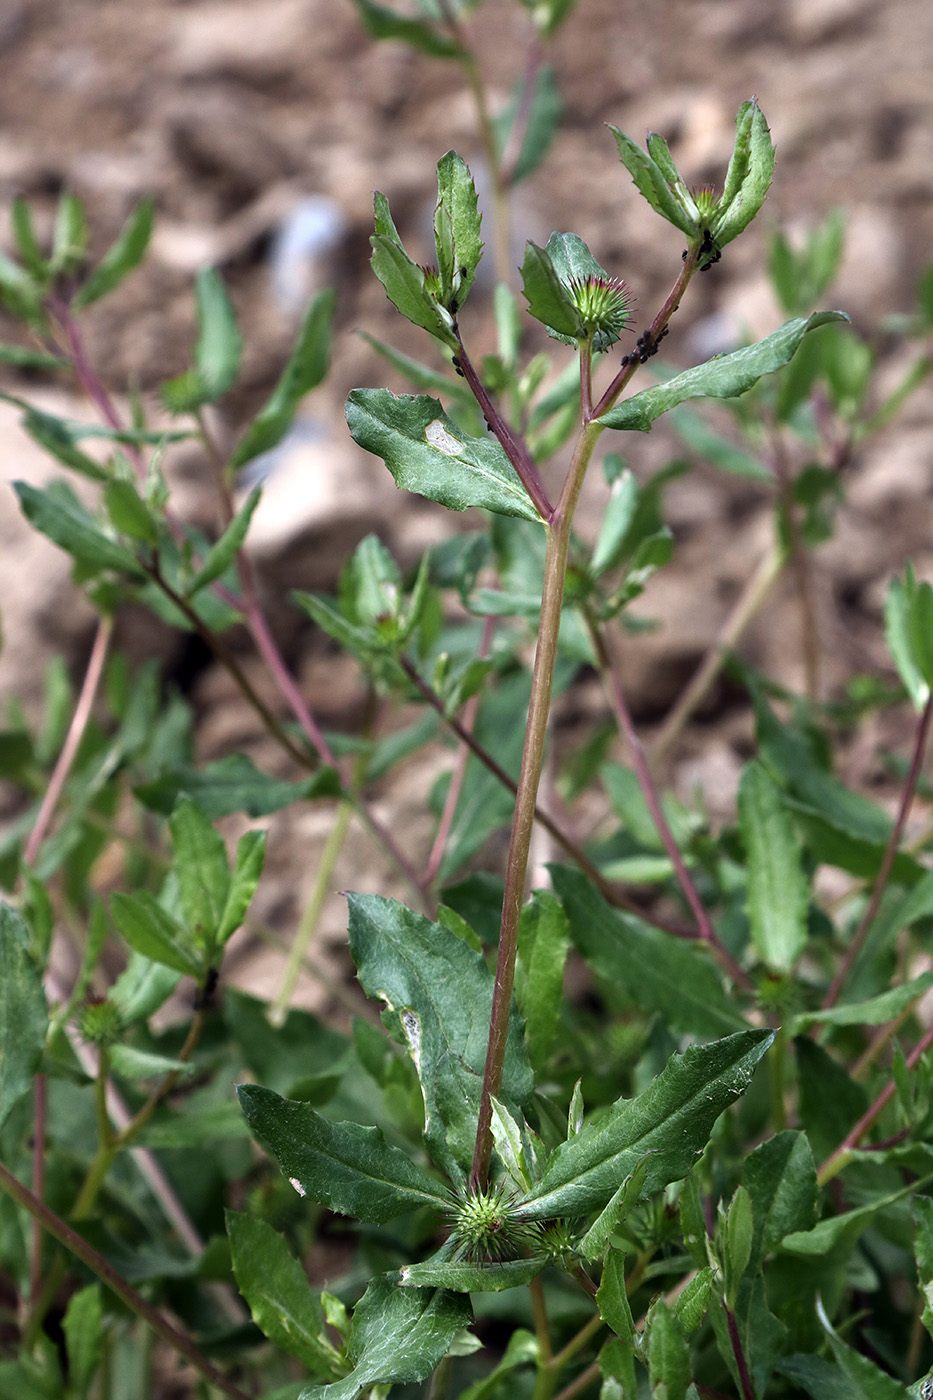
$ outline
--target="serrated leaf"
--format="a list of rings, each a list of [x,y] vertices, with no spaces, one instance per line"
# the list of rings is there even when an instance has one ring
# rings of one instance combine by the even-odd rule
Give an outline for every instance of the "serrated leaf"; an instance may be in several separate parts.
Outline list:
[[[767,122],[756,102],[751,100],[743,104],[736,117],[736,136],[733,153],[727,172],[723,194],[717,205],[717,216],[710,231],[717,245],[723,247],[741,233],[761,208],[772,181],[775,155]]]
[[[291,1253],[283,1237],[262,1220],[227,1210],[225,1214],[234,1272],[240,1292],[248,1304],[254,1322],[269,1339],[316,1374],[329,1378],[339,1377],[345,1368],[339,1354],[327,1337],[324,1313],[319,1300],[310,1287],[304,1269]]]
[[[651,1308],[646,1323],[647,1340],[645,1348],[647,1354],[652,1400],[685,1400],[690,1378],[690,1359],[688,1346],[676,1318],[663,1300],[659,1299]]]
[[[537,890],[522,912],[518,936],[519,956],[523,975],[518,1000],[526,1025],[526,1042],[529,1060],[534,1068],[542,1068],[551,1052],[559,1020],[564,970],[570,939],[566,915],[559,901],[549,891]]]
[[[390,301],[398,311],[415,325],[427,331],[452,348],[457,346],[451,323],[443,318],[436,302],[426,287],[424,270],[410,258],[396,238],[376,233],[370,240],[373,251],[371,261],[373,271],[382,284]]]
[[[604,427],[648,432],[657,417],[686,400],[697,397],[730,398],[743,394],[762,377],[781,368],[791,360],[806,333],[824,325],[849,319],[842,311],[815,312],[807,318],[790,320],[770,335],[750,346],[716,357],[665,382],[634,395],[611,409],[598,420]]]
[[[682,1055],[673,1055],[660,1075],[636,1098],[617,1101],[597,1122],[585,1125],[578,1135],[554,1149],[541,1179],[519,1204],[522,1217],[536,1220],[603,1209],[623,1178],[633,1170],[641,1158],[650,1153],[645,1188],[649,1192],[685,1176],[708,1141],[715,1120],[724,1109],[744,1093],[759,1062],[774,1038],[770,1031],[745,1031],[709,1045],[691,1047]]]
[[[400,1273],[400,1280],[403,1286],[448,1288],[460,1292],[496,1292],[530,1283],[546,1266],[547,1260],[543,1258],[498,1262],[479,1262],[444,1260],[430,1260],[403,1268]]]
[[[291,426],[301,400],[324,379],[328,369],[331,327],[336,300],[333,289],[325,289],[312,300],[303,320],[293,351],[269,399],[245,430],[230,459],[229,470],[236,471],[259,455],[272,450],[283,438]]]
[[[393,1014],[397,1032],[404,1037],[420,1079],[425,1105],[425,1140],[436,1161],[457,1179],[472,1160],[492,1005],[493,979],[484,961],[444,925],[432,922],[402,905],[381,897],[349,894],[349,940],[360,981],[369,995],[383,1000]],[[532,1088],[532,1075],[524,1056],[520,1021],[515,1014],[510,1020],[500,1098],[513,1114],[527,1102]]]
[[[68,1358],[68,1394],[79,1400],[86,1396],[103,1355],[105,1338],[100,1284],[94,1283],[78,1291],[69,1300],[62,1323]]]
[[[462,306],[474,282],[477,267],[483,252],[476,189],[468,166],[456,152],[451,150],[441,157],[437,167],[438,199],[434,220],[436,253],[443,300],[453,312],[454,301],[458,308]]]
[[[111,910],[118,927],[130,946],[146,957],[184,974],[197,978],[202,970],[201,963],[192,950],[183,940],[182,931],[147,890],[132,895],[119,891],[111,895]]]
[[[243,922],[247,910],[257,888],[263,869],[266,844],[266,831],[251,831],[244,834],[238,843],[234,865],[225,902],[221,911],[216,936],[217,944],[222,947]]]
[[[83,309],[117,287],[131,271],[135,269],[144,257],[150,240],[154,218],[154,202],[150,199],[144,199],[129,217],[115,242],[90,274],[72,301],[72,307],[76,310]]]
[[[455,58],[462,53],[461,45],[455,40],[441,33],[425,21],[408,17],[370,0],[352,0],[367,32],[372,38],[400,40],[414,49],[434,57]]]
[[[115,478],[107,481],[103,494],[104,504],[114,529],[119,533],[152,546],[156,545],[159,539],[159,525],[146,502],[141,497],[130,480]]]
[[[754,1229],[751,1263],[756,1269],[762,1258],[777,1248],[788,1234],[810,1228],[816,1220],[818,1192],[813,1152],[805,1133],[796,1131],[784,1131],[756,1147],[746,1159],[741,1179],[749,1194],[753,1206]]]
[[[257,487],[250,492],[246,500],[220,537],[209,550],[187,590],[187,598],[192,598],[203,588],[222,576],[238,554],[245,540],[254,513],[262,496],[261,488]]]
[[[43,488],[37,488],[24,481],[13,482],[23,512],[32,525],[85,567],[98,571],[109,569],[139,577],[142,572],[132,551],[102,532],[93,516],[81,503],[67,482],[53,481]]]
[[[397,396],[383,389],[356,389],[347,397],[346,416],[352,437],[365,449],[383,458],[398,487],[414,492],[457,511],[476,506],[502,514],[537,521],[541,518],[500,444],[495,439],[469,437],[446,416],[439,401],[429,396]]]
[[[568,915],[571,939],[595,974],[618,986],[642,1009],[660,1011],[673,1028],[704,1036],[718,1036],[741,1028],[745,1022],[706,951],[692,943],[676,939],[610,907],[585,877],[571,867],[549,866],[553,887]]]
[[[791,972],[806,945],[807,929],[808,887],[801,860],[801,853],[790,814],[783,803],[780,789],[760,763],[752,762],[743,770],[738,795],[739,827],[747,858],[747,904],[752,942],[759,956],[771,970],[781,973]]]
[[[377,1383],[413,1382],[425,1379],[446,1354],[454,1337],[473,1320],[467,1296],[446,1290],[406,1288],[399,1285],[397,1275],[384,1275],[373,1279],[354,1311],[347,1346],[348,1359],[354,1368],[345,1379],[326,1386],[308,1388],[302,1392],[300,1400],[355,1400],[360,1391]]]
[[[237,1087],[238,1099],[254,1136],[275,1159],[286,1176],[301,1187],[301,1193],[332,1210],[366,1221],[382,1223],[410,1210],[426,1206],[444,1212],[451,1200],[441,1185],[413,1163],[402,1151],[387,1144],[380,1128],[327,1120],[306,1103],[289,1100],[262,1086],[246,1084]]]
[[[620,159],[629,171],[637,188],[650,205],[664,218],[691,238],[697,233],[696,223],[690,219],[679,201],[671,190],[663,173],[653,158],[617,127],[608,124],[617,144]]]
[[[0,901],[0,1126],[16,1103],[30,1088],[40,1060],[48,1027],[48,1017],[41,976],[28,951],[29,935],[25,924],[8,904]]]
[[[584,1258],[590,1261],[598,1259],[606,1249],[609,1239],[637,1203],[643,1190],[648,1170],[648,1160],[647,1155],[624,1180],[606,1206],[580,1241],[579,1249]]]
[[[524,293],[530,314],[544,324],[550,332],[568,343],[574,343],[585,333],[582,319],[568,291],[562,283],[548,251],[529,241],[526,245],[521,271]]]
[[[618,1249],[610,1249],[606,1259],[596,1299],[602,1318],[618,1337],[637,1349],[640,1342],[632,1315],[625,1284],[625,1253]]]
[[[268,815],[296,801],[339,796],[341,791],[339,776],[330,768],[321,768],[311,777],[295,783],[262,773],[248,756],[237,754],[199,767],[170,769],[152,782],[137,785],[134,789],[136,796],[150,809],[165,815],[170,813],[180,794],[187,793],[208,816],[214,819],[243,811],[253,818]]]

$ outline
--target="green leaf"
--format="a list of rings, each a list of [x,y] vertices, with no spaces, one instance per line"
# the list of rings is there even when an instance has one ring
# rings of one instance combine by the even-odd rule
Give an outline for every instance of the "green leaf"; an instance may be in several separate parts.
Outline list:
[[[502,1103],[495,1097],[491,1095],[491,1106],[492,1110],[491,1127],[495,1151],[506,1171],[518,1187],[524,1191],[530,1189],[532,1182],[532,1176],[528,1165],[520,1127]]]
[[[796,1036],[813,1025],[826,1024],[841,1026],[855,1025],[859,1026],[882,1025],[893,1019],[927,992],[933,984],[933,972],[926,972],[907,982],[866,1000],[803,1013],[797,1013],[785,1027],[789,1036]],[[912,896],[913,890],[901,906],[906,907]],[[899,919],[898,927],[908,926]]]
[[[726,1215],[722,1238],[722,1259],[725,1283],[725,1302],[730,1311],[735,1310],[739,1286],[751,1258],[754,1229],[751,1198],[746,1188],[740,1185],[735,1192]]]
[[[269,1339],[316,1374],[329,1378],[339,1378],[344,1368],[339,1354],[327,1337],[324,1313],[319,1300],[310,1288],[304,1269],[291,1253],[283,1237],[262,1220],[229,1210],[225,1214],[234,1272],[239,1290],[247,1303],[254,1322]]]
[[[159,538],[159,523],[146,503],[141,497],[132,482],[126,479],[113,478],[107,481],[103,494],[104,504],[113,527],[119,533],[152,546],[157,545]]]
[[[152,960],[184,974],[198,978],[202,970],[201,962],[185,942],[183,932],[148,891],[140,891],[133,895],[118,891],[111,896],[111,911],[119,929],[132,948]]]
[[[102,532],[93,516],[81,503],[67,482],[53,481],[41,489],[19,480],[14,485],[23,513],[35,528],[72,556],[81,564],[95,572],[108,569],[137,576],[142,574],[134,553]]]
[[[170,1073],[183,1074],[189,1076],[193,1074],[195,1067],[190,1061],[184,1061],[138,1049],[124,1044],[115,1044],[110,1051],[110,1058],[112,1069],[117,1075],[127,1079],[140,1080],[158,1078]]]
[[[52,370],[66,368],[69,364],[65,357],[23,346],[0,342],[0,364],[9,364],[19,369]]]
[[[585,333],[582,319],[567,289],[561,281],[548,250],[528,241],[521,270],[524,293],[530,314],[545,325],[548,331],[567,343],[573,344]]]
[[[733,153],[727,172],[723,194],[717,204],[717,210],[711,233],[717,245],[723,247],[741,233],[761,208],[772,181],[775,155],[768,126],[763,114],[755,101],[751,100],[743,104],[736,117],[736,136]]]
[[[328,369],[331,326],[336,300],[333,289],[325,289],[313,299],[303,320],[294,349],[268,401],[245,430],[230,459],[229,468],[234,472],[258,456],[272,450],[283,438],[290,428],[301,400],[324,379]]]
[[[483,250],[476,190],[469,168],[458,154],[451,150],[442,157],[437,166],[438,198],[434,219],[435,242],[443,302],[453,314],[462,306],[474,282],[476,272]]]
[[[529,1060],[536,1069],[542,1068],[550,1055],[559,1021],[564,969],[570,941],[567,918],[563,908],[552,893],[537,889],[522,912],[518,937],[519,956],[522,975],[517,1000],[526,1024],[526,1043]]]
[[[710,1266],[702,1269],[688,1281],[673,1304],[674,1315],[684,1334],[688,1336],[698,1329],[707,1310],[709,1300],[712,1290],[713,1272]]]
[[[620,158],[630,173],[637,188],[650,205],[664,218],[691,238],[697,234],[697,222],[689,217],[681,202],[672,191],[667,180],[655,160],[619,129],[608,124],[615,138]]]
[[[727,993],[707,951],[691,942],[676,939],[610,907],[585,877],[573,868],[549,866],[553,886],[568,916],[571,939],[595,974],[619,988],[639,1009],[660,1011],[674,1029],[705,1036],[718,1036],[737,1030],[745,1024],[732,996]]]
[[[411,1210],[426,1206],[444,1212],[451,1200],[441,1185],[411,1161],[402,1151],[387,1144],[380,1129],[349,1122],[335,1123],[322,1117],[307,1103],[289,1100],[260,1085],[240,1085],[237,1089],[238,1099],[254,1136],[272,1156],[299,1192],[333,1211],[379,1224]]]
[[[84,264],[87,255],[88,231],[84,209],[81,201],[71,194],[63,193],[60,198],[56,213],[52,250],[49,267],[53,274],[73,274]]]
[[[195,800],[204,813],[214,819],[240,811],[254,818],[268,815],[296,801],[338,796],[341,790],[339,778],[333,769],[321,768],[310,778],[297,782],[275,778],[260,771],[248,756],[237,754],[198,767],[171,769],[151,782],[137,785],[134,789],[136,796],[150,809],[165,815],[171,812],[180,794],[185,793]]]
[[[8,904],[0,901],[0,1126],[17,1101],[29,1090],[39,1065],[48,1027],[48,1017],[41,976],[28,951],[29,935],[25,924]]]
[[[651,1306],[646,1324],[647,1340],[646,1344],[652,1400],[684,1400],[691,1377],[689,1347],[675,1317],[662,1298]]]
[[[144,257],[151,237],[154,217],[154,202],[148,198],[141,202],[129,217],[117,239],[88,277],[72,301],[73,310],[83,309],[117,287],[131,271],[135,269]]]
[[[106,481],[109,473],[97,462],[77,447],[78,433],[69,421],[28,407],[21,421],[23,428],[38,445],[66,466],[95,481]]]
[[[816,312],[805,319],[790,320],[770,335],[750,346],[717,357],[631,397],[611,409],[598,420],[604,427],[648,432],[657,417],[686,400],[697,397],[730,398],[743,394],[764,375],[775,372],[790,361],[806,333],[829,323],[848,320],[844,313],[836,311]]]
[[[610,1249],[606,1259],[596,1297],[597,1304],[602,1318],[618,1337],[638,1349],[640,1342],[632,1315],[625,1284],[625,1253],[619,1249]]]
[[[507,106],[493,123],[500,155],[506,152],[517,123],[522,123],[520,148],[506,172],[511,186],[515,186],[534,172],[545,157],[557,132],[563,110],[563,105],[554,70],[550,65],[539,65],[531,78],[534,85],[529,99],[527,89],[528,77],[518,82]]]
[[[391,1026],[406,1043],[419,1075],[425,1104],[425,1140],[436,1161],[457,1178],[472,1160],[492,1005],[493,979],[482,957],[442,924],[432,922],[402,905],[381,897],[349,894],[349,941],[361,984],[370,996],[384,1001],[392,1014]],[[523,1053],[521,1021],[514,1014],[510,1020],[500,1098],[511,1113],[528,1102],[533,1079]]]
[[[827,1336],[837,1364],[847,1378],[854,1394],[860,1400],[903,1400],[904,1388],[902,1383],[881,1370],[867,1357],[849,1347],[838,1335],[830,1323],[821,1300],[817,1299],[817,1312]]]
[[[628,534],[635,518],[639,497],[639,485],[632,471],[625,470],[613,482],[594,551],[589,565],[591,574],[595,579],[619,564],[624,557]]]
[[[699,212],[695,201],[684,182],[672,157],[667,141],[657,133],[649,131],[646,144],[648,155],[652,158],[663,176],[672,195],[679,205],[685,218],[694,230],[699,230]]]
[[[437,303],[426,286],[425,270],[410,258],[397,238],[377,233],[370,240],[373,251],[371,262],[372,269],[384,287],[390,301],[398,311],[415,325],[426,330],[455,350],[458,342],[452,330],[452,319],[449,314],[442,315]]]
[[[648,1169],[647,1155],[624,1180],[609,1202],[580,1241],[579,1249],[584,1258],[590,1261],[598,1259],[604,1252],[611,1236],[620,1226],[637,1203],[643,1191]]]
[[[784,1131],[756,1147],[745,1161],[741,1180],[752,1202],[754,1225],[751,1266],[757,1268],[761,1260],[779,1246],[788,1234],[810,1228],[816,1221],[818,1193],[813,1153],[806,1135],[797,1131]]]
[[[238,554],[244,542],[254,513],[262,495],[261,488],[257,487],[250,492],[246,500],[222,534],[210,549],[187,589],[187,596],[190,600],[202,589],[222,576]]]
[[[0,298],[13,316],[35,329],[45,332],[47,328],[45,313],[43,308],[41,290],[23,268],[6,254],[0,253]]]
[[[70,1298],[62,1324],[68,1354],[68,1395],[76,1400],[82,1400],[87,1395],[96,1371],[103,1357],[105,1337],[100,1285],[95,1283],[81,1289]]]
[[[215,269],[209,268],[199,273],[196,285],[196,304],[200,335],[195,349],[194,364],[197,375],[205,387],[208,402],[212,402],[223,395],[234,383],[239,369],[242,351],[242,339],[230,299],[222,280]]]
[[[234,865],[225,902],[221,910],[216,936],[217,944],[222,947],[234,932],[242,925],[246,912],[258,886],[264,864],[266,844],[266,831],[251,831],[244,834],[238,843]]]
[[[34,231],[31,214],[27,201],[21,196],[15,196],[11,206],[11,221],[18,252],[29,275],[41,284],[47,276],[48,269],[46,259],[43,255]]]
[[[431,56],[443,58],[454,58],[461,55],[462,47],[457,41],[442,34],[425,21],[407,17],[371,0],[352,0],[367,32],[372,38],[400,40],[415,49]]]
[[[782,800],[781,790],[759,762],[747,764],[741,777],[738,800],[740,830],[747,857],[748,912],[752,942],[759,956],[771,970],[781,973],[790,972],[805,948],[807,936],[808,889],[792,819]]]
[[[207,816],[189,796],[181,795],[169,819],[174,851],[173,870],[177,879],[181,906],[189,933],[198,947],[212,957],[221,913],[226,904],[230,885],[230,875],[224,841]]]
[[[808,1230],[791,1232],[781,1241],[781,1250],[797,1257],[822,1257],[838,1247],[848,1248],[855,1242],[867,1226],[881,1213],[914,1191],[918,1183],[911,1182],[907,1186],[871,1201],[865,1205],[819,1221]]]
[[[348,1359],[353,1368],[345,1379],[326,1386],[309,1388],[302,1392],[301,1400],[355,1400],[360,1391],[377,1383],[413,1382],[425,1379],[446,1354],[456,1334],[473,1320],[469,1300],[465,1295],[444,1290],[406,1288],[399,1285],[397,1275],[384,1275],[373,1279],[354,1311],[347,1347]]]
[[[512,1332],[502,1358],[490,1373],[461,1392],[457,1400],[490,1400],[500,1381],[511,1372],[519,1368],[535,1366],[539,1353],[538,1341],[532,1333],[523,1328],[518,1328]]]
[[[930,685],[914,653],[910,614],[914,583],[912,571],[908,565],[906,584],[898,578],[891,580],[885,600],[885,632],[888,648],[894,660],[901,680],[916,711],[921,712],[929,699]]]
[[[771,1032],[752,1029],[671,1057],[662,1073],[636,1098],[619,1100],[596,1122],[585,1125],[578,1135],[554,1149],[542,1177],[521,1202],[520,1213],[524,1218],[539,1219],[603,1209],[621,1181],[646,1154],[650,1154],[645,1189],[650,1192],[685,1176],[704,1147],[718,1115],[746,1091],[757,1064],[774,1038]]]
[[[439,401],[429,396],[397,396],[383,389],[355,389],[347,398],[346,415],[351,434],[361,447],[383,458],[398,487],[419,494],[457,511],[477,506],[505,515],[536,521],[541,518],[500,444],[492,438],[470,438],[446,416]]]
[[[400,1273],[400,1281],[404,1286],[449,1288],[458,1292],[496,1292],[530,1283],[546,1267],[547,1261],[544,1257],[500,1262],[479,1262],[443,1260],[430,1260],[403,1268]]]
[[[923,1301],[921,1320],[928,1332],[933,1337],[933,1199],[928,1196],[915,1196],[912,1202],[912,1210],[916,1227],[916,1241],[915,1250],[917,1266],[918,1280]]]

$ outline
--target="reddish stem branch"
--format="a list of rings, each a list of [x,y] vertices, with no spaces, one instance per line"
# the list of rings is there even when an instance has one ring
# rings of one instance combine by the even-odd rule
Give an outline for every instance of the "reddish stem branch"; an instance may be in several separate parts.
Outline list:
[[[858,956],[877,913],[900,843],[913,800],[919,778],[933,714],[933,694],[926,703],[918,725],[910,767],[901,797],[897,817],[889,838],[872,892],[855,934],[849,945],[823,1002],[824,1010],[834,1006]]]

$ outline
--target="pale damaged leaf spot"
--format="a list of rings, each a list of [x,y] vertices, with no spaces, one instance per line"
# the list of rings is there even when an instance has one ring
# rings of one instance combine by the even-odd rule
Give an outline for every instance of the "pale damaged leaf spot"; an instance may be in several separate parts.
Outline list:
[[[402,1024],[419,1078],[421,1074],[421,1029],[419,1016],[412,1010],[407,1008],[399,1013]]]
[[[297,1178],[291,1177],[289,1179],[290,1186],[292,1186],[300,1197],[305,1197],[306,1193],[305,1189]]]
[[[430,422],[424,429],[424,436],[429,445],[448,456],[458,456],[463,450],[463,443],[454,437],[445,427],[439,418]]]

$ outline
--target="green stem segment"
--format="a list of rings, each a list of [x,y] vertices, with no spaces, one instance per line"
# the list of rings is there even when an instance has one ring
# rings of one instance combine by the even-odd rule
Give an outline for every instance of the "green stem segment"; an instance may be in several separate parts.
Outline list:
[[[518,934],[537,796],[544,755],[572,521],[585,475],[601,430],[600,425],[588,421],[579,436],[562,495],[548,525],[543,590],[530,703],[509,848],[487,1054],[471,1176],[472,1188],[479,1189],[486,1181],[492,1149],[491,1099],[500,1093],[513,988]]]

